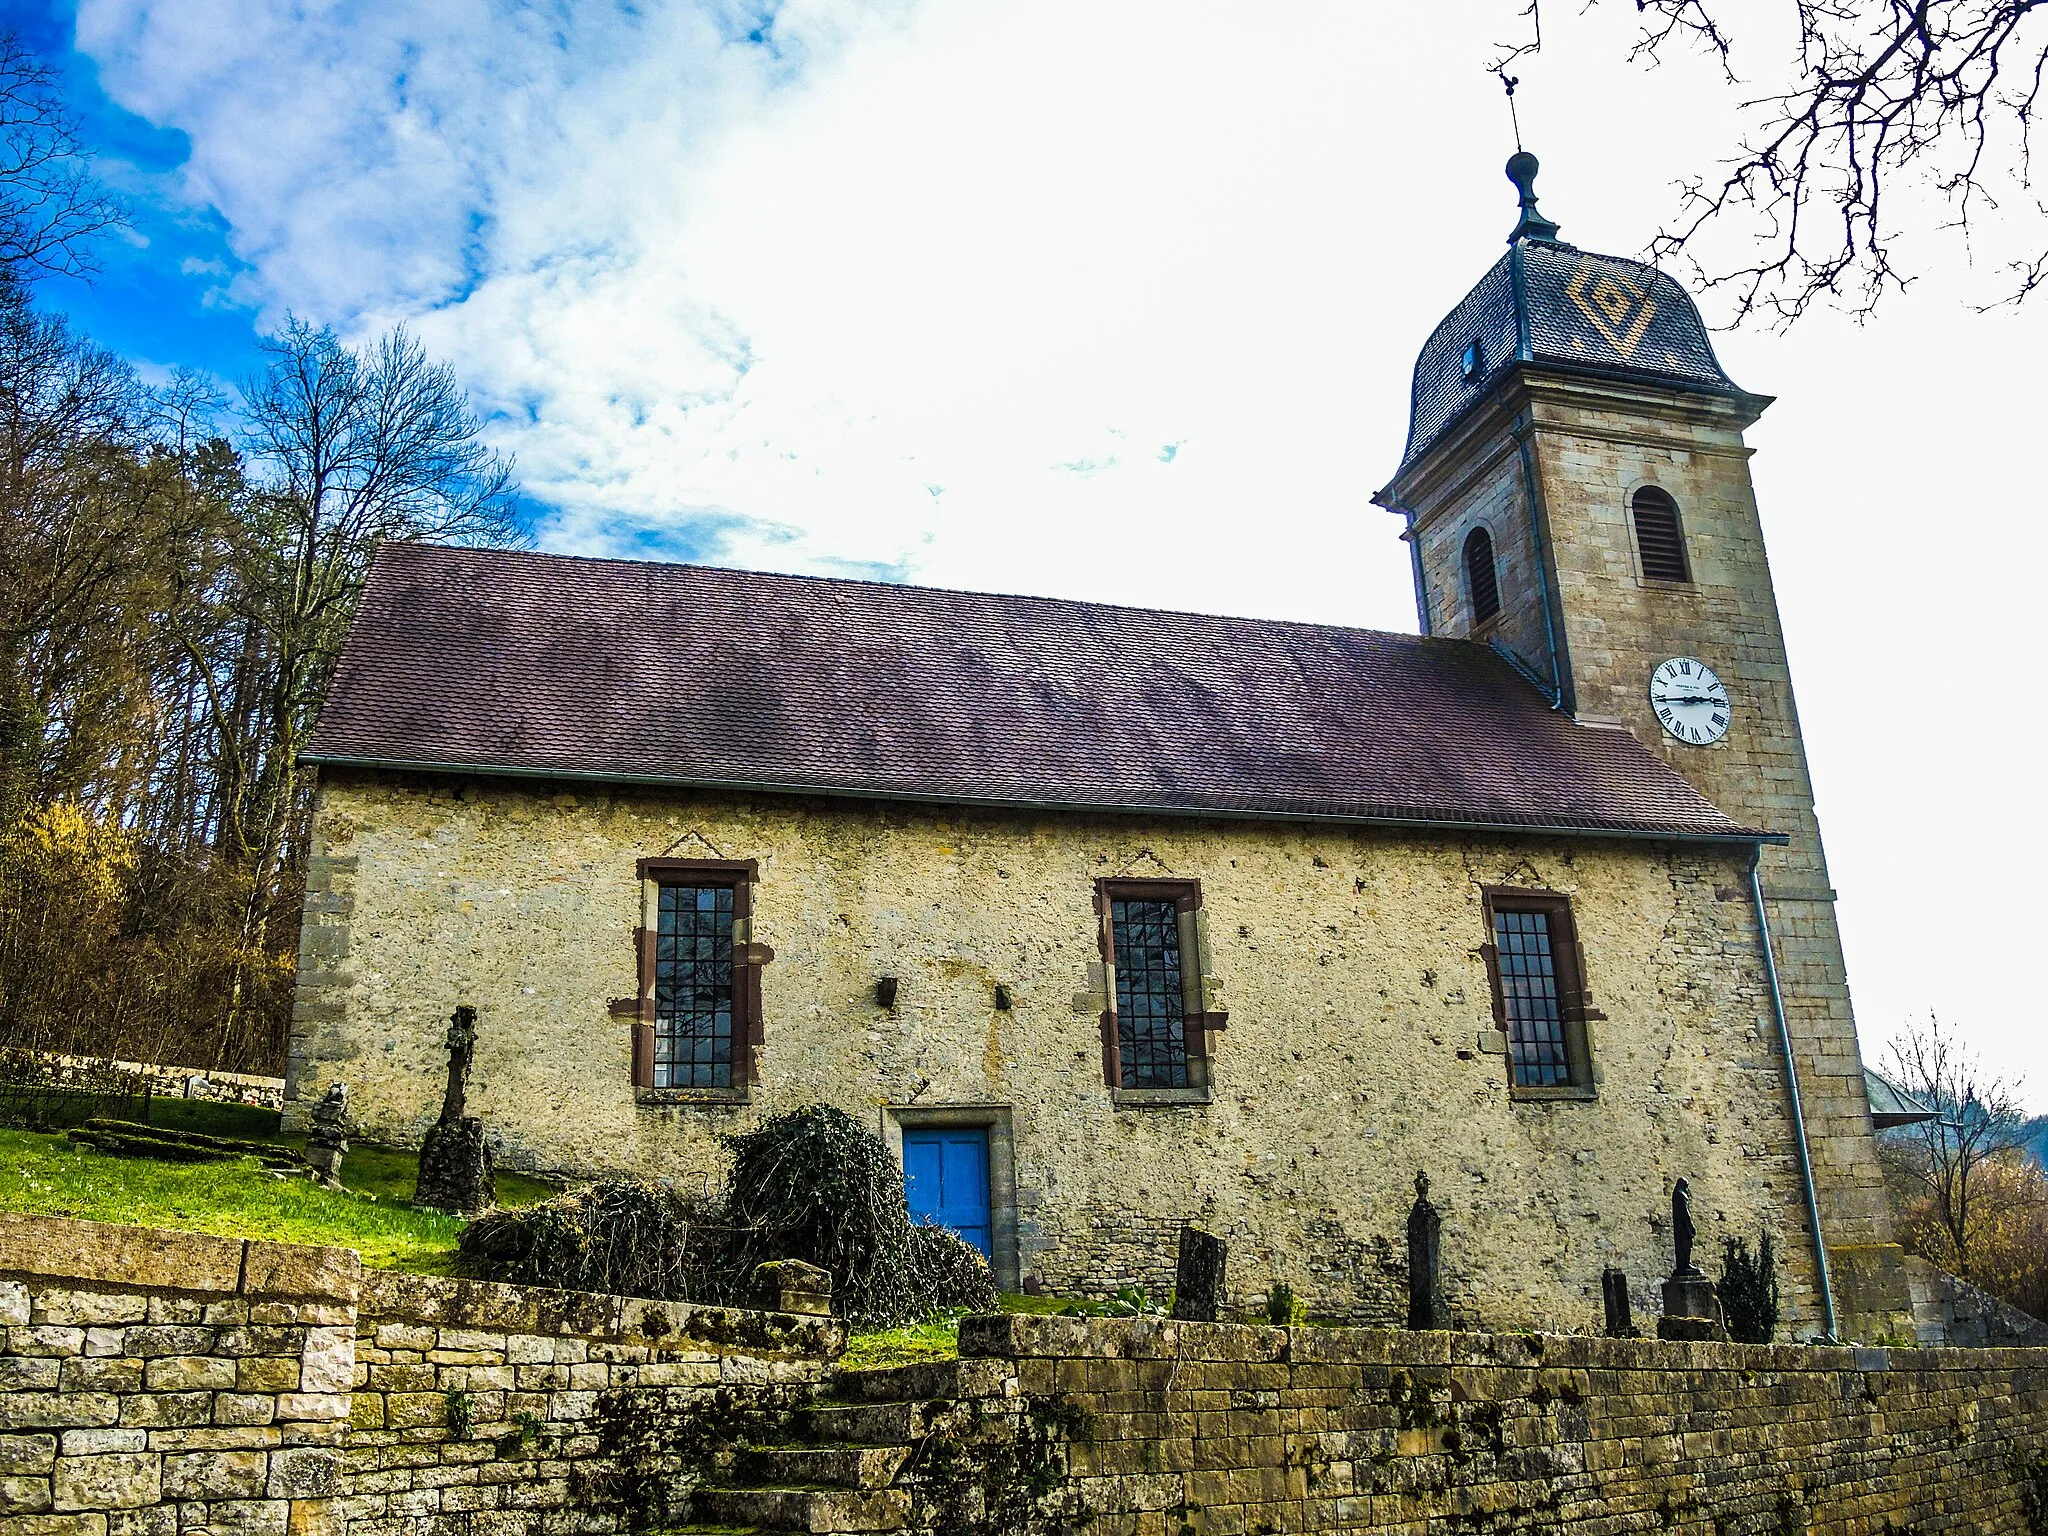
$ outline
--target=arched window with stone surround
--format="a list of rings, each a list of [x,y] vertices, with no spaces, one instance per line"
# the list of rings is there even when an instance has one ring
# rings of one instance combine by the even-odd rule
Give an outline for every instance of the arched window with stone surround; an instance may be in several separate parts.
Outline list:
[[[1643,574],[1646,580],[1681,583],[1689,583],[1691,579],[1678,506],[1670,494],[1655,486],[1643,486],[1632,497],[1632,510]]]
[[[1476,526],[1468,535],[1463,546],[1463,557],[1468,597],[1475,627],[1485,624],[1498,614],[1500,607],[1499,589],[1493,544],[1488,529]]]

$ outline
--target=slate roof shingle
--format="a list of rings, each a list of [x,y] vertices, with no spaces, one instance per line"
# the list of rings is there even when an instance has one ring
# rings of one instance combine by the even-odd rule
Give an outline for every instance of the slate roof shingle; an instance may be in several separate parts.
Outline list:
[[[1733,395],[1743,393],[1722,369],[1692,297],[1665,272],[1642,262],[1584,252],[1560,242],[1518,239],[1437,327],[1418,355],[1411,390],[1411,421],[1402,466],[1403,472],[1427,451],[1463,413],[1496,386],[1501,369],[1524,362],[1594,374],[1638,376],[1696,391]],[[1463,370],[1466,348],[1478,341],[1482,368],[1468,379]]]
[[[1477,643],[1332,627],[713,568],[390,543],[379,549],[307,760],[614,780],[733,785],[936,801],[1569,829],[1668,837],[1753,838],[1624,731],[1583,727],[1560,715],[1498,655]]]

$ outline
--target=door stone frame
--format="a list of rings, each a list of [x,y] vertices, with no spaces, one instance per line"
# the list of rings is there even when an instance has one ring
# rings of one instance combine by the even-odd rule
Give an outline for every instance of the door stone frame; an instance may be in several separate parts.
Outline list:
[[[988,1168],[992,1258],[991,1267],[999,1290],[1014,1292],[1021,1289],[1021,1268],[1018,1240],[1018,1220],[1011,1107],[1007,1105],[953,1104],[949,1105],[883,1105],[881,1112],[881,1134],[898,1166],[903,1167],[903,1130],[966,1128],[986,1129],[988,1136]]]

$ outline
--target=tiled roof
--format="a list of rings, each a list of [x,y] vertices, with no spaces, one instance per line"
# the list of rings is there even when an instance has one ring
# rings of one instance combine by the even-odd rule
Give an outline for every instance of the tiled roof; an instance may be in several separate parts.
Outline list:
[[[1492,387],[1503,367],[1529,362],[1602,373],[1634,375],[1716,393],[1740,393],[1719,365],[1695,304],[1682,287],[1655,267],[1622,258],[1589,254],[1558,242],[1520,238],[1442,322],[1422,349],[1415,367],[1404,469],[1438,439],[1451,422]],[[1468,380],[1463,369],[1467,347],[1479,341],[1482,367]]]
[[[1332,627],[711,568],[390,543],[379,549],[308,760],[661,782],[734,785],[944,801],[1559,828],[1654,835],[1742,838],[1744,832],[1626,732],[1582,727],[1559,715],[1500,657],[1480,644]]]

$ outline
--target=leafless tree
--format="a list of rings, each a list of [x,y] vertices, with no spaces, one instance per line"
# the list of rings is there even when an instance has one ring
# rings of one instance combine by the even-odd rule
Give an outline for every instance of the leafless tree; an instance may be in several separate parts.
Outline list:
[[[123,206],[92,175],[89,157],[49,69],[12,31],[0,32],[0,270],[23,282],[43,274],[78,274],[93,270],[92,239],[123,221]]]
[[[272,341],[233,418],[207,380],[181,376],[152,389],[0,271],[0,1048],[63,1049],[246,1070],[276,1070],[284,1051],[310,798],[298,762],[376,542],[385,539],[514,539],[507,465],[479,442],[479,425],[453,375],[400,332],[352,349],[326,331],[294,323]],[[230,419],[242,425],[240,447],[221,436]]]
[[[1889,1042],[1890,1063],[1898,1086],[1936,1113],[1935,1119],[1887,1134],[1887,1172],[1922,1195],[1961,1277],[1972,1279],[1974,1239],[1987,1223],[2005,1213],[1993,1208],[2009,1182],[1988,1177],[1992,1167],[2013,1157],[2025,1137],[2026,1123],[2012,1082],[1987,1074],[1972,1051],[1932,1014],[1924,1024],[1912,1024]]]
[[[1783,0],[1799,38],[1790,81],[1743,104],[1754,125],[1719,171],[1685,179],[1678,213],[1650,245],[1654,259],[1686,259],[1700,285],[1728,293],[1737,319],[1795,320],[1817,302],[1832,301],[1862,316],[1912,279],[1899,265],[1898,246],[1913,194],[1931,194],[1946,211],[1946,226],[1967,241],[1982,217],[1997,210],[2031,218],[2048,214],[2031,181],[2031,128],[2048,67],[2048,0]],[[1730,0],[1635,0],[1644,25],[1631,57],[1654,64],[1673,46],[1702,47],[1734,81],[1732,36],[1722,18]],[[1737,223],[1756,237],[1756,258],[1726,266],[1694,256],[1710,229]],[[2048,279],[2048,240],[2034,254],[2012,261],[1999,303],[2021,301]],[[1539,0],[1517,12],[1532,28],[1529,40],[1504,48],[1496,70],[1541,46]]]
[[[298,759],[315,722],[375,545],[389,539],[501,545],[518,541],[510,463],[483,444],[476,416],[451,366],[433,361],[401,327],[357,350],[343,345],[331,330],[291,318],[282,332],[263,342],[267,366],[245,383],[243,451],[251,497],[244,525],[244,670],[264,682],[220,716],[233,727],[224,737],[222,844],[252,872],[244,945],[261,951],[276,881],[304,837],[305,783]],[[223,1037],[236,1025],[231,1009]]]

